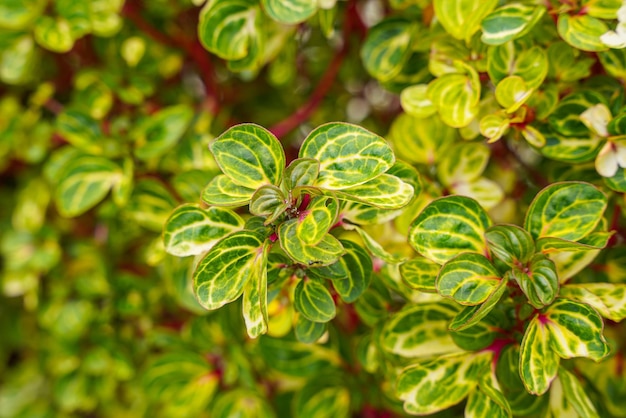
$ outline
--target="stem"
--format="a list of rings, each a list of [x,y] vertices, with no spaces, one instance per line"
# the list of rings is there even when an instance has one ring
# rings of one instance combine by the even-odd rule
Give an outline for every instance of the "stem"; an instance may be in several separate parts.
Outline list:
[[[334,83],[337,75],[350,46],[350,34],[353,28],[360,29],[362,35],[364,35],[363,25],[358,15],[355,0],[350,0],[347,6],[343,28],[343,45],[337,52],[320,80],[315,88],[308,101],[285,119],[277,123],[269,129],[276,137],[280,138],[287,134],[304,122],[308,120],[321,103]]]

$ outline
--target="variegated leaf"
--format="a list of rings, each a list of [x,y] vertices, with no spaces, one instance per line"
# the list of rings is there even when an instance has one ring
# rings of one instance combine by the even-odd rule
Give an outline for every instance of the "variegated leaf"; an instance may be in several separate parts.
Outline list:
[[[559,295],[561,297],[585,303],[597,310],[602,316],[616,322],[622,321],[626,316],[626,284],[620,283],[587,283],[585,284],[569,284],[562,287]]]
[[[486,257],[480,254],[470,253],[462,253],[445,263],[442,267],[438,275],[436,283],[437,291],[441,296],[450,298],[461,304],[470,306],[477,305],[485,301],[495,290],[500,284],[500,275],[496,269]]]
[[[488,229],[486,233],[486,237],[489,248],[492,254],[510,267],[520,263],[526,263],[531,259],[535,252],[535,247],[533,239],[527,231],[515,225],[498,224]]]
[[[137,158],[144,160],[162,156],[172,149],[182,137],[193,119],[194,113],[192,108],[187,105],[176,105],[162,109],[146,118],[143,123],[134,130],[135,144],[134,152]]]
[[[543,317],[545,325],[549,332],[552,349],[562,358],[585,357],[598,361],[608,355],[610,349],[603,335],[604,325],[602,319],[595,310],[586,304],[562,298],[560,298],[549,307]]]
[[[283,181],[286,189],[290,190],[300,186],[313,186],[319,174],[320,164],[317,160],[310,158],[299,158],[292,161],[286,169],[284,175]]]
[[[298,341],[304,343],[308,344],[313,343],[320,339],[327,329],[326,323],[312,321],[306,318],[304,315],[300,314],[297,318],[294,328],[294,333]]]
[[[212,207],[204,209],[194,204],[186,204],[176,208],[169,217],[164,227],[163,234],[165,249],[170,254],[181,257],[197,255],[207,251],[220,239],[232,232],[243,228],[244,222],[242,218],[231,210],[217,207]]]
[[[437,170],[437,175],[442,184],[449,187],[461,182],[465,183],[478,179],[484,171],[489,161],[490,155],[490,151],[488,147],[481,143],[458,143],[449,149],[441,158]]]
[[[447,196],[435,200],[423,209],[411,225],[409,232],[409,242],[414,249],[427,258],[439,264],[443,264],[463,252],[471,252],[481,254],[487,254],[488,252],[485,234],[486,229],[490,226],[491,222],[487,214],[481,206],[473,199],[461,196]]]
[[[306,418],[324,418],[329,417],[346,418],[350,418],[350,401],[351,395],[349,390],[345,387],[335,383],[333,378],[325,377],[317,381],[313,380],[306,385],[297,393],[292,404],[295,417]]]
[[[473,34],[479,30],[481,22],[498,4],[497,0],[488,0],[484,1],[476,0],[435,0],[433,4],[437,18],[447,32],[457,39],[469,41]]]
[[[409,57],[412,51],[410,47],[412,36],[415,28],[413,23],[409,20],[397,17],[384,19],[369,29],[367,36],[361,50],[361,57],[364,66],[368,73],[382,82],[390,81],[401,72],[404,64]]]
[[[591,263],[606,245],[612,233],[608,232],[593,232],[578,242],[574,242],[556,238],[547,237],[537,240],[537,249],[548,256],[556,264],[557,273],[560,283],[563,283],[578,273]]]
[[[505,109],[507,113],[511,114],[517,111],[531,96],[534,90],[530,88],[522,77],[516,75],[512,75],[501,80],[496,87],[495,96],[498,103]]]
[[[447,125],[456,128],[460,128],[468,126],[475,118],[478,114],[481,87],[477,73],[472,69],[468,69],[469,74],[460,74],[456,73],[446,74],[436,79],[429,84],[428,89],[428,97],[436,107],[441,118]]]
[[[580,417],[589,418],[600,418],[596,408],[587,395],[585,390],[576,376],[562,367],[559,367],[558,378],[562,387],[564,397],[572,406],[576,411]]]
[[[450,323],[449,328],[452,331],[461,331],[475,325],[495,308],[497,304],[506,290],[509,279],[507,275],[501,279],[499,284],[496,288],[487,298],[482,304],[473,306],[465,306],[453,319]]]
[[[226,175],[220,174],[213,178],[202,192],[201,198],[205,202],[210,205],[218,206],[235,207],[247,205],[250,201],[255,191],[255,190],[247,187],[241,186],[235,183]]]
[[[273,19],[280,23],[293,24],[301,23],[314,15],[317,10],[317,6],[316,2],[309,0],[261,0],[261,3],[265,12]]]
[[[538,314],[531,321],[524,334],[521,344],[519,360],[519,368],[522,381],[528,392],[535,395],[542,395],[548,390],[551,383],[557,375],[560,360],[558,354],[552,349],[550,334],[546,325]]]
[[[542,254],[536,254],[527,265],[521,267],[515,266],[509,273],[516,281],[520,288],[526,296],[531,305],[537,309],[541,309],[553,302],[558,293],[559,287],[559,280],[554,262]]]
[[[580,240],[592,232],[600,221],[607,206],[607,197],[603,192],[591,184],[579,182],[562,182],[553,184],[540,191],[531,204],[527,212],[525,222],[525,228],[535,239],[543,237],[553,237],[573,241]]]
[[[394,264],[400,263],[405,260],[405,257],[398,255],[389,253],[386,249],[366,232],[362,228],[356,227],[354,228],[361,238],[366,249],[375,257],[382,260],[387,263]]]
[[[303,142],[299,152],[299,157],[317,159],[320,163],[320,172],[316,184],[327,189],[338,190],[365,183],[387,171],[395,163],[395,158],[391,149],[384,139],[360,126],[344,123],[335,122],[322,125],[312,131]]]
[[[417,84],[403,89],[400,96],[401,105],[405,113],[416,118],[427,118],[435,114],[437,110],[436,108],[428,97],[427,93],[428,87],[426,84]]]
[[[308,245],[316,244],[324,238],[335,222],[337,218],[339,205],[336,198],[329,196],[317,196],[312,198],[306,209],[300,212],[296,228],[296,234],[301,241]]]
[[[199,263],[194,273],[194,291],[200,304],[207,309],[213,310],[237,299],[242,293],[250,275],[250,270],[259,254],[262,250],[263,240],[260,235],[251,231],[243,230],[235,232],[218,242]]]
[[[562,39],[575,48],[585,51],[603,51],[608,49],[599,38],[608,31],[607,25],[601,20],[586,14],[568,15],[570,14],[560,14],[558,19],[557,30]]]
[[[338,198],[344,200],[357,202],[383,209],[397,209],[405,206],[412,200],[414,193],[414,187],[391,174],[382,174],[364,183],[340,190],[335,192]]]
[[[330,293],[322,280],[305,277],[296,286],[294,294],[294,306],[298,312],[311,321],[324,323],[329,321],[335,317],[336,313],[336,306]]]
[[[344,302],[351,303],[358,299],[368,287],[371,281],[373,266],[372,260],[362,247],[351,241],[342,239],[341,243],[346,251],[339,261],[345,267],[346,277],[333,279],[332,282],[334,288]]]
[[[424,257],[418,256],[400,265],[400,272],[404,281],[411,287],[420,291],[433,293],[437,291],[436,286],[436,279],[442,266]]]
[[[407,358],[424,357],[459,352],[459,348],[453,341],[451,335],[448,331],[447,325],[451,318],[456,314],[456,310],[451,305],[440,303],[427,303],[415,305],[407,305],[400,311],[395,314],[385,323],[381,338],[381,346],[387,352]]]
[[[285,166],[285,156],[282,146],[275,136],[263,127],[253,124],[241,124],[232,127],[213,141],[209,147],[222,171],[237,185],[255,189],[265,184],[278,185],[282,177]]]
[[[298,219],[293,219],[281,224],[278,229],[278,235],[281,248],[295,261],[307,266],[332,264],[345,252],[340,243],[334,236],[327,234],[317,244],[308,244],[300,239],[297,232],[298,223]]]
[[[481,390],[478,388],[470,393],[465,409],[465,418],[504,418],[511,417],[510,411],[507,412],[503,407],[488,396]]]
[[[399,157],[408,162],[431,165],[437,162],[441,157],[446,155],[446,150],[454,143],[458,136],[456,130],[444,123],[438,115],[434,115],[427,118],[421,119],[405,114],[401,114],[394,121],[390,129],[389,138],[393,145]]]
[[[242,310],[247,332],[250,338],[255,338],[266,333],[268,329],[267,294],[267,266],[270,247],[266,241],[261,249],[255,255],[250,265],[247,282],[244,284],[242,302]]]
[[[407,413],[415,415],[425,415],[444,410],[459,403],[464,399],[475,389],[479,379],[489,366],[492,356],[492,352],[484,351],[476,353],[465,353],[452,355],[416,364],[405,369],[399,377],[396,388],[397,396],[404,401],[404,409]]]
[[[520,37],[527,33],[541,18],[546,13],[546,8],[542,5],[532,5],[515,2],[510,4],[505,4],[491,13],[482,20],[481,25],[483,33],[480,39],[485,43],[491,45],[499,45]]]

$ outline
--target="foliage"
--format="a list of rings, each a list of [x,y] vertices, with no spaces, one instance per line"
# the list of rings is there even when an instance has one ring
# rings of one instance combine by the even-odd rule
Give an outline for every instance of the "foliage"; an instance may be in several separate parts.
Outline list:
[[[0,337],[0,417],[199,417],[362,417],[426,415],[441,417],[626,417],[625,337],[626,289],[626,4],[619,0],[530,1],[462,0],[86,0],[0,0]]]

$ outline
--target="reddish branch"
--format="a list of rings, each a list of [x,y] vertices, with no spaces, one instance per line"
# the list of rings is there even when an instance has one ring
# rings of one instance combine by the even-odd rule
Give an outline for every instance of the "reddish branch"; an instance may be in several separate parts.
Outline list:
[[[285,119],[271,127],[270,131],[279,138],[290,132],[309,118],[321,103],[334,83],[335,80],[343,61],[349,50],[350,44],[350,35],[356,28],[363,36],[366,30],[358,14],[355,0],[350,0],[347,6],[343,28],[343,44],[334,57],[313,92],[308,101]]]

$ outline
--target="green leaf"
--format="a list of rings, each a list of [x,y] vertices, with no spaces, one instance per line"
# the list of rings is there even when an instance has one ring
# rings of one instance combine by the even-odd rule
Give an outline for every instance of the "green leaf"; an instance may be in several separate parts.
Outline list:
[[[214,310],[237,299],[243,293],[244,287],[250,276],[250,271],[262,251],[263,240],[260,235],[251,231],[243,230],[232,233],[217,243],[198,264],[193,275],[194,281],[193,288],[200,304],[208,310]]]
[[[545,316],[545,325],[549,332],[552,349],[562,358],[585,357],[598,361],[609,354],[610,349],[602,333],[604,325],[601,317],[594,309],[585,304],[560,298],[547,309]]]
[[[404,401],[404,409],[407,413],[415,415],[425,415],[444,410],[459,403],[469,395],[476,386],[480,377],[488,367],[492,356],[491,352],[480,352],[478,353],[466,353],[443,357],[410,366],[401,373],[398,380],[396,390],[397,396]]]
[[[437,175],[442,184],[448,187],[452,186],[458,183],[467,183],[478,179],[484,171],[489,161],[490,155],[490,150],[486,145],[479,143],[459,143],[451,147],[442,157],[437,168]]]
[[[201,197],[203,201],[210,205],[234,207],[243,206],[249,203],[256,190],[242,186],[241,186],[233,182],[228,176],[222,174],[214,177],[203,191]]]
[[[413,187],[392,174],[381,174],[365,183],[336,191],[335,194],[339,199],[361,203],[383,209],[398,209],[407,205],[413,197],[414,193]]]
[[[498,416],[511,418],[512,414],[511,407],[507,398],[504,394],[496,377],[495,370],[493,366],[491,372],[483,375],[479,381],[476,391],[481,393],[482,400],[475,400],[471,408],[469,403],[473,400],[471,394],[465,412],[470,418],[471,416],[488,418],[494,416]]]
[[[296,234],[301,241],[308,245],[314,245],[321,241],[331,228],[337,219],[339,206],[336,198],[329,196],[317,196],[312,198],[305,210],[301,211],[298,217],[298,222],[296,228]]]
[[[481,87],[477,73],[472,69],[468,67],[469,75],[461,74],[446,74],[436,79],[429,84],[428,89],[428,97],[436,107],[443,122],[452,127],[457,128],[466,127],[474,120],[478,113]]]
[[[521,3],[512,3],[503,5],[491,13],[482,20],[481,25],[483,33],[481,37],[482,42],[491,45],[500,45],[524,35],[530,31],[546,12],[546,8],[543,6],[529,5]]]
[[[446,155],[446,150],[457,140],[457,135],[456,130],[444,123],[439,116],[434,115],[423,119],[419,119],[405,114],[400,114],[394,121],[390,129],[389,137],[399,157],[408,162],[419,164],[427,164],[431,165],[437,162],[442,156]]]
[[[533,90],[529,88],[522,77],[514,75],[515,76],[509,76],[501,80],[496,87],[495,95],[496,99],[501,106],[504,107],[507,113],[514,113],[528,100],[533,92]]]
[[[525,223],[525,228],[535,239],[543,237],[553,237],[573,241],[580,240],[592,232],[600,221],[607,206],[607,198],[604,193],[591,184],[579,182],[559,182],[551,185],[540,191],[532,202],[526,214]]]
[[[574,276],[591,263],[599,253],[601,249],[605,247],[612,233],[594,232],[578,242],[574,242],[561,239],[548,237],[537,240],[537,249],[554,261],[557,270],[557,274],[561,283]]]
[[[576,376],[562,367],[559,367],[558,378],[563,388],[563,396],[574,408],[580,417],[596,418],[600,418],[596,409],[596,408],[589,398],[584,388]]]
[[[396,264],[401,262],[405,260],[405,257],[394,254],[389,253],[386,249],[366,232],[361,228],[355,226],[354,228],[357,232],[363,241],[365,247],[373,256],[382,260],[387,263],[392,264]]]
[[[442,296],[453,299],[458,303],[471,306],[479,304],[485,301],[495,290],[500,284],[500,274],[484,255],[472,253],[462,253],[448,261],[442,267],[436,281],[437,292]]]
[[[452,320],[449,325],[449,329],[452,331],[461,331],[466,329],[475,325],[494,309],[507,289],[507,285],[509,281],[508,276],[505,275],[505,277],[501,279],[499,284],[496,288],[487,298],[482,304],[471,306],[465,306]]]
[[[439,264],[443,264],[463,252],[471,252],[481,254],[487,254],[487,247],[485,233],[491,222],[487,214],[475,200],[461,196],[447,196],[435,200],[423,209],[411,225],[409,232],[409,242],[414,249],[427,258]]]
[[[599,38],[609,30],[606,24],[602,21],[589,15],[578,15],[560,14],[558,18],[557,28],[560,36],[569,44],[574,47],[584,51],[603,51],[608,49]]]
[[[521,344],[519,362],[520,375],[527,391],[535,395],[542,395],[547,391],[552,381],[556,377],[560,360],[556,352],[551,348],[549,330],[537,314],[531,321],[524,334]]]
[[[211,0],[206,3],[201,12],[198,27],[198,37],[203,46],[209,51],[226,60],[238,60],[246,57],[256,36],[256,29],[257,21],[261,19],[262,12],[254,0],[231,0],[227,1]]]
[[[520,263],[526,263],[531,259],[535,252],[535,247],[534,242],[530,234],[525,230],[515,225],[498,224],[488,229],[486,233],[486,237],[489,249],[493,255],[510,267]]]
[[[240,216],[228,209],[213,207],[204,209],[194,204],[185,204],[175,209],[166,221],[163,232],[163,238],[166,252],[181,257],[200,254],[207,251],[219,240],[230,233],[243,228],[244,222]]]
[[[74,39],[72,35],[70,26],[66,20],[61,18],[55,19],[49,16],[41,16],[34,27],[34,37],[38,44],[51,51],[58,53],[64,53],[70,51],[74,44]]]
[[[294,305],[297,311],[300,312],[303,316],[311,321],[324,323],[333,319],[336,314],[336,307],[330,292],[321,280],[306,277],[296,285],[294,293]]]
[[[589,90],[584,90],[569,95],[562,99],[548,118],[550,125],[557,133],[565,137],[578,137],[583,138],[596,137],[585,123],[581,117],[585,111],[598,105],[608,105],[607,101],[600,93]]]
[[[541,154],[551,159],[571,163],[580,163],[593,160],[596,156],[603,142],[599,136],[588,134],[584,137],[565,136],[554,132],[543,130],[539,130],[545,137],[546,144],[540,150]]]
[[[146,160],[152,158],[159,157],[171,150],[182,137],[192,121],[194,114],[192,108],[187,105],[175,105],[163,109],[153,114],[142,123],[134,133],[136,143],[135,154],[140,160]]]
[[[459,349],[453,340],[446,326],[457,311],[451,305],[443,303],[426,303],[414,305],[407,304],[398,312],[385,322],[381,337],[381,345],[384,350],[393,354],[409,358],[434,356],[458,352]]]
[[[418,84],[406,88],[402,90],[400,97],[402,107],[405,113],[416,118],[427,118],[435,114],[437,110],[436,108],[428,97],[427,92],[428,86],[425,84]]]
[[[104,136],[97,121],[85,114],[77,110],[67,109],[62,112],[57,116],[56,123],[56,127],[59,133],[70,143],[76,147],[88,153],[95,154],[99,154],[103,153],[103,140]]]
[[[299,152],[299,157],[317,159],[320,163],[320,172],[316,185],[329,189],[338,190],[365,183],[387,171],[395,163],[395,158],[391,149],[384,139],[373,133],[357,125],[336,122],[322,125],[312,131],[303,142]]]
[[[350,400],[351,396],[350,392],[347,388],[340,386],[325,386],[329,383],[323,383],[323,387],[318,382],[314,381],[309,383],[297,393],[293,404],[294,416],[298,418],[322,418],[329,417],[346,418],[350,417]]]
[[[510,273],[530,302],[535,308],[540,309],[553,302],[559,291],[559,280],[554,262],[542,254],[536,254],[526,266],[522,267],[515,266]]]
[[[481,22],[498,4],[497,0],[488,0],[484,1],[474,0],[435,0],[433,4],[437,18],[446,31],[456,39],[469,41],[473,34],[479,30]]]
[[[105,158],[93,156],[81,156],[71,161],[63,170],[54,195],[55,201],[60,214],[66,217],[73,217],[83,214],[101,201],[109,191],[120,179],[122,174],[119,166],[113,162]]]
[[[317,10],[317,4],[309,0],[260,0],[264,10],[268,16],[280,23],[293,24],[301,23],[314,15]]]
[[[250,338],[255,338],[267,332],[268,326],[267,297],[267,273],[268,255],[271,248],[266,241],[260,252],[254,258],[249,269],[247,282],[243,286],[242,310],[247,332]]]
[[[535,89],[540,87],[548,72],[549,67],[546,50],[538,46],[533,46],[525,50],[519,51],[515,49],[513,41],[501,45],[489,48],[488,53],[488,73],[492,81],[496,85],[508,76],[520,76],[525,82],[528,89]]]
[[[414,30],[414,26],[410,21],[396,17],[392,17],[383,20],[370,28],[360,53],[363,64],[368,73],[382,82],[391,80],[400,73],[404,64],[412,52],[410,46],[411,41]]]
[[[559,296],[568,299],[585,303],[597,310],[599,314],[608,319],[618,322],[626,318],[626,284],[620,283],[587,283],[585,284],[569,284],[562,287]]]
[[[209,147],[222,171],[237,185],[255,189],[265,184],[279,185],[285,166],[285,155],[281,144],[272,133],[260,126],[253,124],[241,124],[230,128],[212,142]]]
[[[310,344],[315,342],[321,338],[326,331],[327,327],[326,323],[316,322],[307,319],[304,315],[300,314],[297,318],[294,328],[296,339],[300,342]]]
[[[319,174],[320,164],[317,160],[309,158],[299,158],[292,161],[286,169],[283,179],[286,190],[290,190],[300,186],[313,186]]]
[[[465,418],[504,418],[511,417],[510,411],[508,412],[499,404],[479,389],[477,389],[470,393],[465,409]]]
[[[273,409],[262,396],[256,393],[245,389],[237,389],[227,392],[221,392],[210,408],[212,417],[217,418],[228,418],[232,417],[245,418],[265,417],[270,418],[275,418],[276,415]]]
[[[277,218],[288,208],[289,202],[285,197],[281,189],[273,185],[263,185],[255,191],[250,200],[249,209],[250,213],[257,216],[266,217],[265,223],[268,224],[272,223]]]
[[[400,265],[400,272],[404,281],[411,287],[422,292],[428,292],[433,293],[437,291],[436,286],[436,280],[441,266],[438,264],[424,257],[418,256]]]
[[[306,266],[319,265],[326,265],[334,263],[345,252],[340,242],[333,236],[329,234],[324,235],[323,239],[315,244],[308,244],[299,238],[297,231],[298,225],[298,219],[293,219],[281,224],[278,229],[278,235],[281,247],[287,254],[293,260]]]
[[[167,188],[161,181],[154,179],[140,179],[135,185],[130,199],[125,208],[125,214],[128,219],[145,228],[158,233],[162,233],[165,222],[178,203]]]
[[[371,258],[363,248],[352,241],[346,240],[341,240],[341,243],[345,250],[345,254],[340,258],[339,262],[344,266],[347,273],[345,277],[332,280],[333,287],[345,303],[352,303],[358,299],[368,287],[371,281],[373,266]]]

